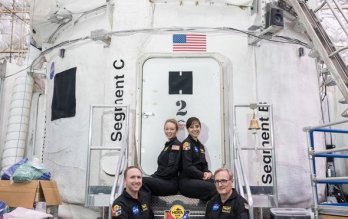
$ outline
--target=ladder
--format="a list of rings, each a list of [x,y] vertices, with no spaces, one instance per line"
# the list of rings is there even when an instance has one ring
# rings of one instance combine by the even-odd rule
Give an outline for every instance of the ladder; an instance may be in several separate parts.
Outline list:
[[[312,191],[313,193],[314,211],[315,218],[319,218],[319,215],[323,214],[330,215],[348,216],[348,203],[339,203],[327,202],[319,203],[318,184],[324,184],[328,185],[331,184],[337,185],[348,184],[348,176],[334,177],[318,177],[321,171],[316,169],[316,158],[326,158],[343,159],[348,158],[348,154],[343,154],[339,152],[348,152],[348,147],[343,147],[335,148],[324,150],[316,150],[315,145],[316,147],[314,133],[321,133],[348,134],[348,130],[340,129],[334,129],[330,127],[341,124],[348,123],[348,120],[343,121],[325,124],[320,126],[312,127],[307,127],[303,129],[306,131],[308,139],[308,152],[310,164],[311,177]]]
[[[250,208],[249,210],[251,214],[249,218],[260,218],[257,216],[263,217],[263,209],[269,208],[278,207],[278,195],[277,184],[276,169],[275,154],[273,138],[273,130],[272,105],[268,104],[250,104],[248,105],[234,105],[234,133],[230,133],[234,136],[233,137],[234,167],[235,171],[236,185],[239,189],[240,194],[244,196],[248,200]],[[268,119],[267,130],[269,134],[269,140],[270,144],[266,147],[261,147],[260,145],[252,147],[248,146],[241,146],[239,139],[238,131],[237,126],[237,111],[240,111],[242,109],[255,111],[253,110],[261,109],[265,110],[264,114]],[[248,171],[249,173],[254,173],[255,169],[246,168],[244,164],[243,165],[243,160],[249,160],[243,157],[243,152],[248,152],[250,153],[255,152],[256,156],[260,156],[260,152],[266,151],[268,152],[271,158],[272,171],[271,173],[273,181],[274,182],[270,185],[250,185],[249,181],[251,180],[246,177]],[[254,213],[254,209],[258,210],[258,216]]]
[[[111,207],[116,196],[120,195],[122,193],[123,185],[123,170],[126,168],[128,160],[128,142],[129,106],[102,105],[90,105],[89,124],[88,146],[87,157],[86,183],[85,196],[85,207],[97,207],[102,208],[102,218],[105,218],[106,208],[108,211],[108,218],[111,218]],[[116,109],[125,113],[126,117],[123,126],[123,132],[124,138],[122,138],[121,145],[105,145],[102,140],[102,132],[104,123],[103,116],[107,115],[111,116],[114,115]],[[105,174],[106,175],[102,181],[99,176],[103,171],[100,161],[104,154],[110,152],[114,154],[118,153],[117,160],[112,166],[116,167],[115,173],[111,175]]]
[[[348,71],[346,63],[343,60],[340,55],[340,53],[348,49],[348,45],[337,50],[330,38],[322,26],[319,20],[315,14],[326,7],[331,10],[332,13],[345,34],[348,38],[348,31],[345,26],[348,24],[348,18],[344,13],[340,4],[337,0],[323,0],[322,4],[318,8],[314,10],[309,9],[304,0],[280,0],[278,5],[288,9],[296,14],[299,20],[302,24],[308,37],[310,38],[313,48],[319,55],[322,61],[324,62],[332,77],[342,94],[347,104],[348,100],[348,91],[347,87],[348,83]],[[342,116],[348,116],[348,109],[342,113]],[[285,4],[289,5],[284,7]]]

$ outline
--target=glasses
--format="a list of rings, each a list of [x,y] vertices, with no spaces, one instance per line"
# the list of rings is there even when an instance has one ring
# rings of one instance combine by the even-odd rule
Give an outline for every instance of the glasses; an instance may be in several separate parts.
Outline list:
[[[226,185],[229,180],[225,179],[220,179],[222,180],[214,180],[215,185],[219,185],[220,184],[224,186],[225,185]]]

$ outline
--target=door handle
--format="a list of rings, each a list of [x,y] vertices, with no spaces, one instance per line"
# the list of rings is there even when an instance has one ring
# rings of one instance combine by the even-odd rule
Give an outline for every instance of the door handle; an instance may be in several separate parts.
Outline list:
[[[155,116],[155,113],[151,112],[143,112],[143,118],[148,118],[150,116]]]

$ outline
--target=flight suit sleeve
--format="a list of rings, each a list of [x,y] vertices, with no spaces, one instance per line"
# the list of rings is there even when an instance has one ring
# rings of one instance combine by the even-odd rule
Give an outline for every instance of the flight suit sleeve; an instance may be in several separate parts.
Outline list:
[[[211,172],[208,168],[208,164],[206,160],[204,163],[204,164],[203,168],[204,172]]]
[[[211,201],[208,201],[206,205],[205,213],[205,217],[203,218],[208,219],[209,219],[209,213],[211,209]]]
[[[202,159],[203,168],[203,172],[211,172],[208,167],[208,164],[206,160],[206,153],[204,145],[201,144],[201,146],[204,150],[204,157],[203,155],[201,159]]]
[[[192,177],[190,178],[198,179],[202,179],[204,174],[204,173],[194,166],[192,158],[193,154],[193,149],[192,144],[191,146],[189,142],[185,142],[183,143],[182,156],[182,161],[183,171],[185,174],[186,175]]]
[[[249,206],[247,202],[245,201],[247,200],[242,199],[238,202],[237,209],[237,219],[249,219]]]
[[[126,206],[120,202],[114,202],[111,210],[112,218],[113,219],[128,219],[129,217],[129,212],[127,210]]]

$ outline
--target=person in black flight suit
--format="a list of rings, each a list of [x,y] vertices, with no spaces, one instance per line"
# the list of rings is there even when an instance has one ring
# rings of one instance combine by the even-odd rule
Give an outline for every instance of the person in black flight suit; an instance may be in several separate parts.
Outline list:
[[[157,171],[150,177],[144,177],[143,180],[144,188],[151,191],[152,195],[159,196],[164,196],[173,195],[177,194],[178,190],[178,171],[180,166],[181,156],[181,142],[177,139],[176,135],[178,130],[178,122],[174,119],[167,119],[164,125],[164,131],[166,136],[168,140],[165,144],[163,149],[159,156],[157,161],[158,165]]]
[[[154,219],[155,217],[150,205],[151,201],[151,194],[144,191],[140,191],[142,184],[142,173],[139,168],[134,166],[129,166],[131,167],[127,167],[124,173],[124,177],[125,189],[121,195],[115,200],[112,206],[112,219]]]
[[[208,168],[208,164],[205,157],[205,149],[202,143],[198,139],[200,132],[201,128],[201,124],[199,119],[195,117],[192,117],[187,120],[186,125],[189,134],[187,138],[183,141],[182,146],[183,146],[182,153],[182,170],[180,174],[179,181],[179,190],[182,195],[192,198],[196,198],[200,199],[204,201],[208,201],[211,197],[217,194],[212,178],[212,174]]]
[[[218,194],[216,195],[207,203],[205,217],[207,219],[249,219],[249,207],[247,201],[232,188],[233,175],[232,175],[231,171],[225,168],[221,168],[216,170],[214,174],[214,181]]]

